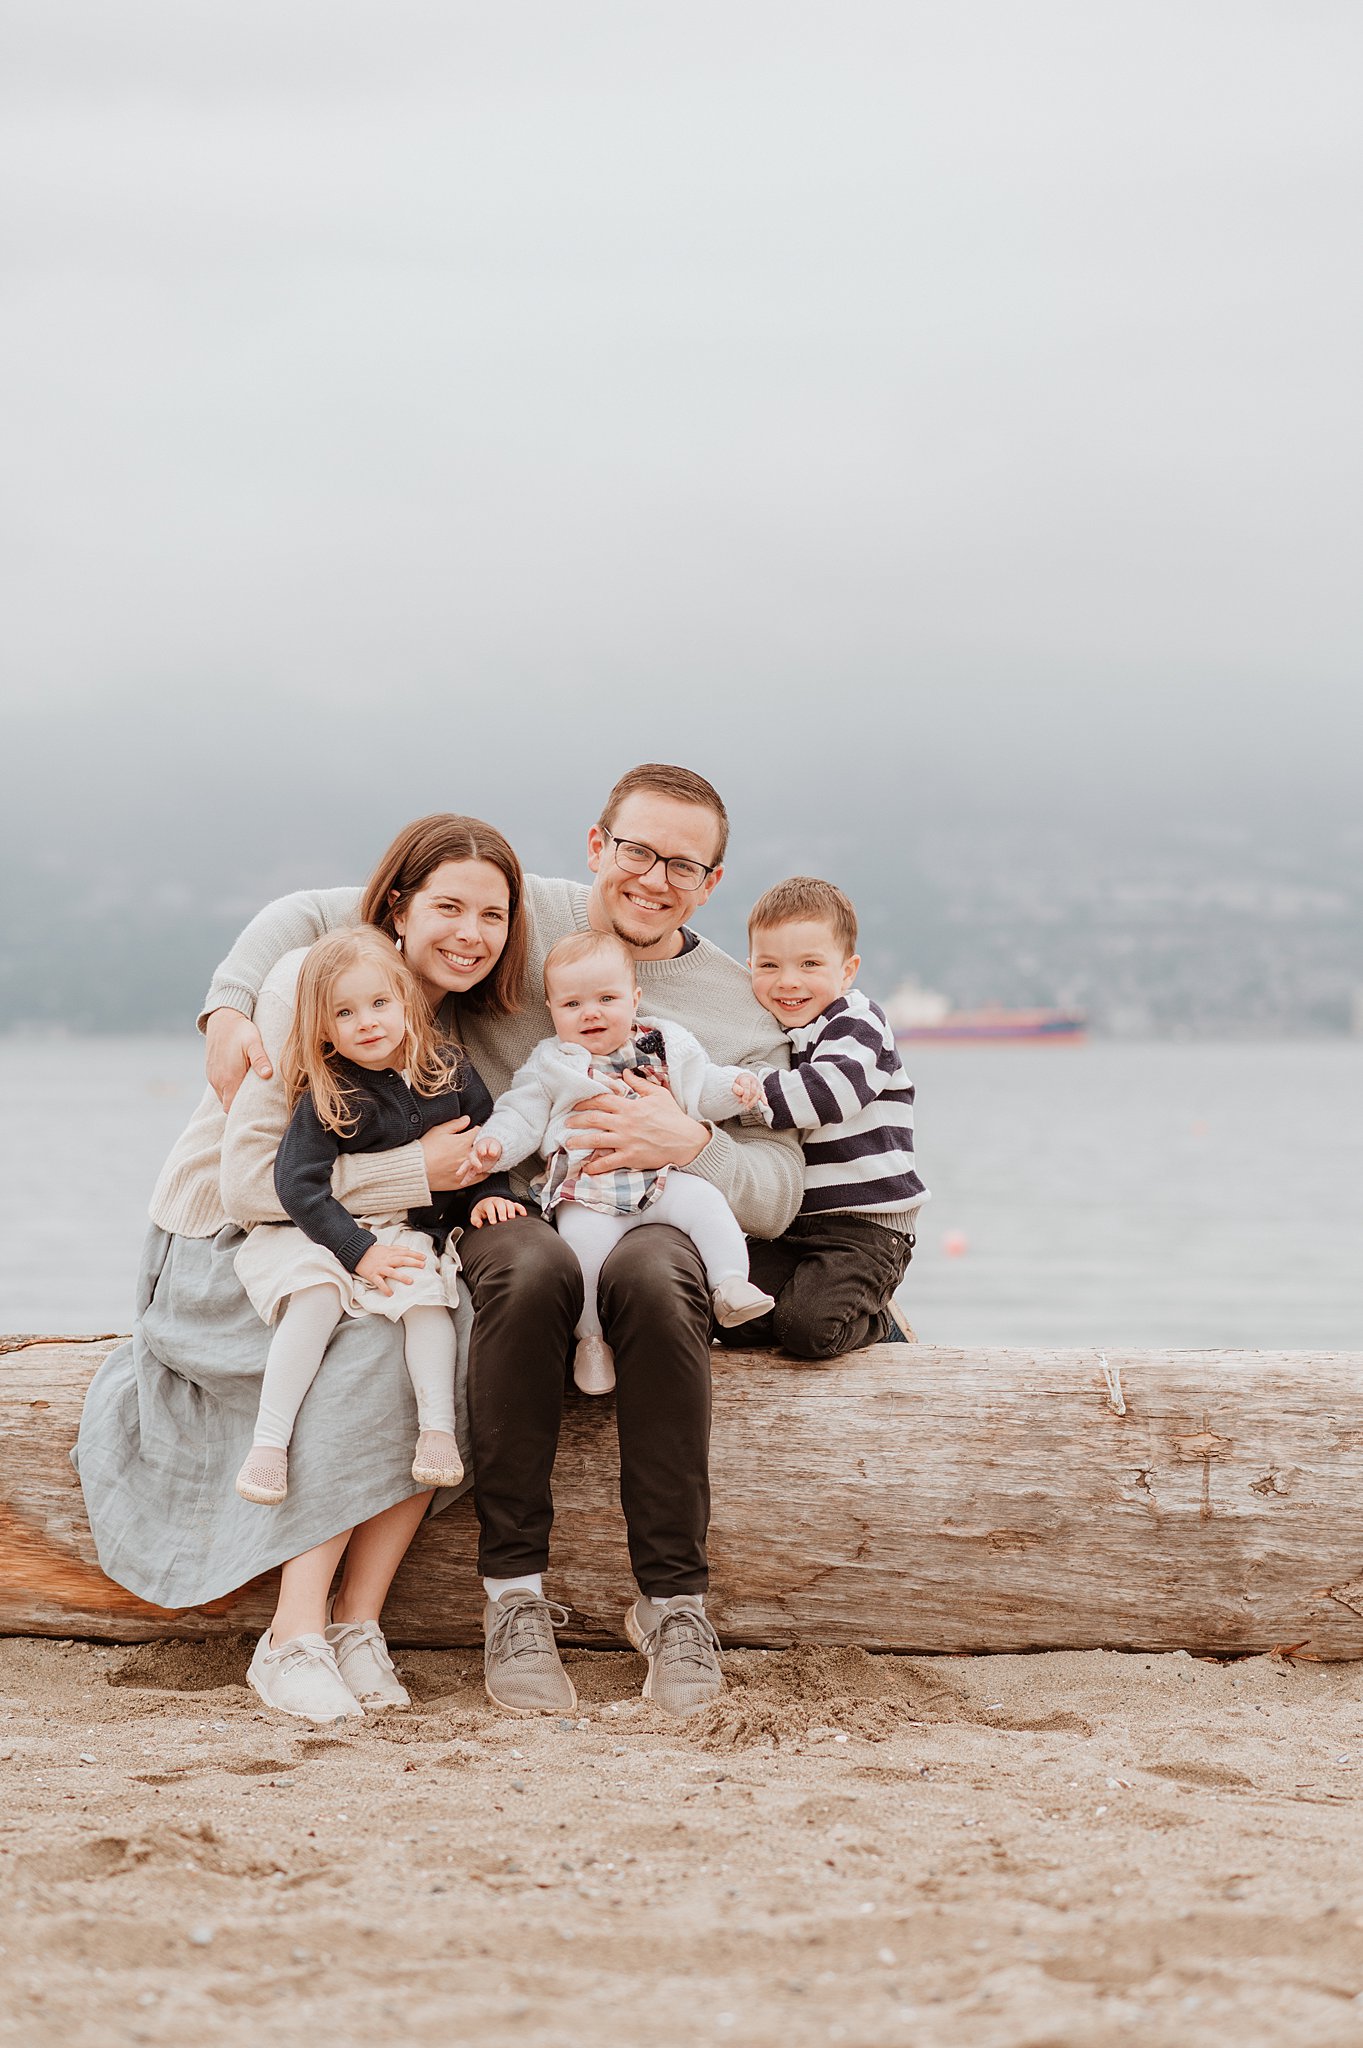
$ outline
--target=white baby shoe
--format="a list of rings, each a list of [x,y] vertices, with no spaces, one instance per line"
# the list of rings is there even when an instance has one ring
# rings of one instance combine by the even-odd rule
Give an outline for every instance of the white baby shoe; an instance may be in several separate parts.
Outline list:
[[[722,1281],[713,1291],[712,1303],[716,1321],[723,1327],[733,1327],[743,1324],[771,1311],[775,1306],[775,1299],[745,1278],[734,1276]]]
[[[604,1395],[614,1390],[616,1379],[612,1350],[600,1336],[589,1335],[581,1338],[577,1344],[574,1358],[573,1373],[575,1384],[582,1393],[595,1396]]]
[[[259,1641],[247,1673],[247,1681],[267,1706],[299,1718],[321,1723],[363,1716],[363,1708],[341,1675],[332,1647],[322,1635],[301,1635],[273,1649],[268,1627]]]
[[[387,1708],[403,1708],[412,1705],[410,1696],[398,1678],[382,1632],[376,1621],[328,1623],[324,1639],[332,1651],[342,1680],[362,1707],[370,1712]]]
[[[456,1486],[464,1478],[464,1468],[454,1435],[443,1431],[423,1429],[420,1433],[412,1467],[412,1477],[421,1484],[437,1487]]]

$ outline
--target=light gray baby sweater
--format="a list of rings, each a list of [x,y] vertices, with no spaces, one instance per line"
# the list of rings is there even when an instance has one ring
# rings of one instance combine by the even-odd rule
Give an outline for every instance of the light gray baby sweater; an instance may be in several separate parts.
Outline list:
[[[501,1165],[508,1169],[539,1151],[546,1156],[561,1149],[572,1151],[573,1134],[566,1120],[573,1109],[603,1092],[603,1083],[591,1074],[591,1055],[585,1047],[566,1044],[555,1037],[541,1041],[498,1099],[482,1130],[502,1145]],[[686,1113],[699,1120],[718,1121],[741,1113],[732,1088],[741,1068],[714,1066],[695,1035],[672,1021],[639,1017],[638,1030],[660,1029],[663,1038],[670,1091]]]

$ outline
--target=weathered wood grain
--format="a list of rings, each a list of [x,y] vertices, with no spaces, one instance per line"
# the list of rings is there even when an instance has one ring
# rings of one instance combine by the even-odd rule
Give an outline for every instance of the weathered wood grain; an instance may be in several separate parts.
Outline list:
[[[829,1365],[799,1365],[771,1353],[714,1352],[712,1614],[727,1641],[771,1645],[810,1640],[914,1651],[1003,1651],[1069,1647],[1245,1653],[1298,1644],[1319,1657],[1363,1657],[1363,1355],[1204,1352],[1111,1354],[1014,1350],[967,1352],[922,1346],[876,1348]],[[0,1631],[131,1640],[259,1629],[272,1607],[272,1578],[262,1579],[204,1610],[163,1612],[114,1587],[99,1571],[69,1453],[85,1388],[109,1341],[0,1341]],[[613,1404],[570,1398],[555,1482],[557,1513],[551,1592],[574,1610],[569,1641],[616,1642],[631,1588],[618,1500]],[[480,1639],[472,1507],[466,1502],[424,1526],[399,1576],[385,1620],[395,1643],[462,1644]]]

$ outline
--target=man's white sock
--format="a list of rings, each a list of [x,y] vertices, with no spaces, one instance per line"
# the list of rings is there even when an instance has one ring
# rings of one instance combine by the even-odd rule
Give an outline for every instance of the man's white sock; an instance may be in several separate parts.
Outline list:
[[[522,1590],[543,1598],[543,1574],[534,1573],[506,1578],[484,1577],[483,1584],[487,1598],[494,1603],[505,1593],[512,1590]]]

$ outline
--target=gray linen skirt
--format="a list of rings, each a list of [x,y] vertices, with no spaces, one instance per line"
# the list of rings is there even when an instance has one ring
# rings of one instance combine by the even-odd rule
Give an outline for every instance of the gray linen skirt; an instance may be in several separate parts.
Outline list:
[[[91,1381],[72,1458],[78,1472],[101,1566],[110,1578],[147,1600],[169,1608],[194,1607],[227,1594],[263,1572],[423,1490],[411,1477],[417,1411],[404,1361],[402,1328],[377,1315],[342,1319],[300,1411],[290,1451],[288,1498],[279,1508],[260,1507],[237,1496],[233,1482],[251,1443],[270,1331],[252,1308],[233,1267],[244,1233],[229,1225],[210,1240],[171,1236],[153,1225],[145,1241],[132,1339],[107,1357]],[[456,1399],[458,1441],[468,1474],[459,1488],[440,1490],[432,1505],[438,1512],[471,1486],[466,1363],[472,1313],[461,1288]]]

